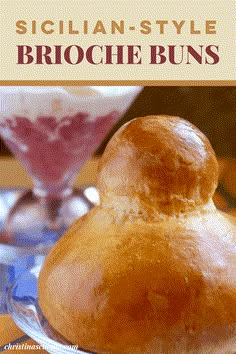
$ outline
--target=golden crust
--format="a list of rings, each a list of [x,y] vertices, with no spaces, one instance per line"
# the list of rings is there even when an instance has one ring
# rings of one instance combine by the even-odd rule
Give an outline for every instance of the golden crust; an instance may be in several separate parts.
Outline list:
[[[39,282],[39,299],[42,310],[54,328],[72,342],[90,351],[121,353],[193,353],[213,353],[229,347],[236,333],[236,274],[235,263],[236,255],[233,225],[223,216],[215,211],[204,212],[196,216],[176,218],[171,217],[160,223],[147,223],[140,220],[135,226],[132,222],[117,223],[116,216],[100,207],[95,207],[92,212],[78,221],[64,238],[60,240],[46,260]]]
[[[109,144],[102,160],[100,168],[99,186],[102,193],[102,203],[76,222],[67,233],[56,245],[47,257],[39,278],[39,301],[41,309],[52,326],[70,341],[89,351],[116,353],[161,353],[165,354],[194,353],[225,353],[236,345],[236,239],[236,219],[225,215],[217,211],[210,199],[214,191],[217,177],[217,167],[215,156],[209,143],[196,129],[178,118],[146,117],[133,121],[120,130]],[[178,177],[168,184],[169,190],[162,186],[171,166],[171,155],[174,160],[175,172],[182,171],[185,175],[185,180]],[[161,148],[177,144],[178,140],[182,147],[176,146],[175,152],[166,154],[166,159],[154,158]],[[190,199],[195,201],[195,207],[185,207],[178,201],[173,203],[172,193],[180,195],[185,198],[187,204]],[[159,175],[160,169],[154,170],[154,175],[146,171],[154,162],[160,161],[165,172]],[[149,195],[135,176],[134,170],[156,196]],[[190,139],[184,139],[179,131],[181,121],[188,133],[194,136]],[[158,137],[163,129],[167,132],[157,144],[158,148],[154,149],[155,131]],[[177,129],[177,140],[162,142]],[[138,123],[145,132],[136,137]],[[114,182],[116,174],[113,170],[117,166],[119,184]],[[184,181],[190,182],[191,189],[181,186]],[[197,153],[199,146],[195,140],[202,146],[204,153]],[[190,176],[195,173],[199,173],[201,177],[195,179]],[[169,200],[168,209],[164,202],[164,195]],[[128,166],[132,175],[136,180],[129,179]],[[170,123],[171,128],[166,130],[161,126],[162,122],[166,128]],[[121,161],[128,157],[128,164]],[[140,160],[146,163],[143,169]],[[142,159],[142,148],[146,157]],[[151,200],[148,205],[148,194]],[[194,189],[201,192],[195,194]],[[158,192],[162,196],[158,200]],[[209,173],[213,178],[212,182]]]
[[[164,116],[147,116],[147,117],[135,119],[123,126],[113,137],[109,143],[102,157],[99,168],[98,185],[102,203],[112,201],[119,196],[125,196],[137,200],[140,204],[150,206],[168,214],[175,213],[181,211],[193,210],[196,206],[204,204],[212,197],[218,182],[218,165],[215,154],[207,138],[195,127],[190,123],[178,117]]]

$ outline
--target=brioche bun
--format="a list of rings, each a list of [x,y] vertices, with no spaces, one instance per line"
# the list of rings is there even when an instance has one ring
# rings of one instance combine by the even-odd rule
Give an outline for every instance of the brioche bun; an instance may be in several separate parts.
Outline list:
[[[101,203],[77,221],[59,241],[47,257],[39,276],[39,305],[52,327],[72,343],[86,350],[101,353],[161,353],[165,354],[196,353],[225,353],[236,348],[236,219],[217,211],[211,199],[217,186],[218,168],[214,152],[207,138],[195,127],[181,118],[165,116],[151,116],[135,119],[122,127],[111,139],[100,161],[98,181]]]

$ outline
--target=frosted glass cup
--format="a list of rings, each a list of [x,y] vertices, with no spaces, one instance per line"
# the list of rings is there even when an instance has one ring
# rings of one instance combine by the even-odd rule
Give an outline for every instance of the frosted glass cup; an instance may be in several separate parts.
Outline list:
[[[76,218],[86,213],[97,201],[96,188],[77,190],[72,189],[72,182],[82,166],[93,154],[112,127],[130,106],[142,88],[138,86],[102,86],[34,87],[24,86],[12,87],[0,87],[0,134],[12,152],[21,162],[33,180],[33,190],[24,192],[9,213],[4,226],[5,232],[9,244],[24,246],[54,243],[72,222]]]

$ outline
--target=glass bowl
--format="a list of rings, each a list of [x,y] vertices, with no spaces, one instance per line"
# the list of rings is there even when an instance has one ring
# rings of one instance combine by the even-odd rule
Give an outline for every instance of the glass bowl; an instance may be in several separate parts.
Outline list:
[[[110,130],[129,108],[141,90],[142,86],[19,86],[0,86],[0,135],[14,155],[21,163],[33,180],[33,189],[22,195],[12,207],[4,222],[4,230],[9,244],[22,247],[33,246],[50,242],[54,243],[64,233],[74,220],[82,216],[89,211],[94,204],[89,202],[84,193],[83,187],[77,191],[73,189],[73,182],[80,169],[98,148]]]
[[[30,337],[36,341],[41,347],[50,353],[55,354],[85,354],[92,353],[87,351],[85,352],[76,345],[71,344],[53,329],[43,315],[38,304],[37,286],[39,273],[41,268],[41,265],[30,269],[25,272],[13,283],[8,292],[7,299],[7,303],[8,311],[17,325],[19,327]]]

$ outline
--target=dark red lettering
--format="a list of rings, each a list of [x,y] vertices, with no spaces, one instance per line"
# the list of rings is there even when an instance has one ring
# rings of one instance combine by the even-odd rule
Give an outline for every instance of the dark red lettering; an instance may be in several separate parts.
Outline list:
[[[134,46],[136,45],[129,45],[127,46],[128,48],[128,64],[141,64],[142,62],[141,57],[140,59],[139,55],[141,51],[141,47],[140,45]],[[135,58],[139,61],[134,62]]]
[[[64,58],[67,63],[74,65],[81,63],[84,57],[84,53],[83,49],[80,46],[72,45],[66,48],[64,52]],[[77,60],[74,62],[72,62],[71,55],[71,51],[72,49],[76,49]]]
[[[31,46],[23,45],[19,45],[17,46],[18,50],[18,60],[17,64],[30,64],[32,63],[34,59],[32,55],[30,53],[32,52],[32,48]]]
[[[187,60],[186,64],[191,64],[190,59],[190,55],[200,64],[202,64],[202,59],[203,45],[198,46],[200,47],[200,55],[192,46],[188,45],[187,48]]]
[[[43,59],[44,57],[46,65],[47,64],[53,64],[52,61],[50,54],[51,54],[52,50],[50,46],[46,46],[36,45],[36,64],[44,64]]]
[[[151,50],[151,59],[150,64],[162,64],[166,62],[166,58],[163,54],[165,51],[165,47],[160,45],[158,46],[152,46],[152,45],[150,46]],[[157,58],[159,59],[157,62]]]
[[[106,50],[106,64],[114,64],[113,59],[114,58],[116,58],[116,64],[122,64],[124,63],[123,58],[123,51],[124,45],[119,45],[115,46],[109,45],[107,45],[105,46]],[[118,50],[115,52],[113,51],[114,47]],[[114,60],[115,62],[115,59]]]
[[[101,53],[102,53],[103,48],[102,47],[97,45],[92,45],[94,46],[90,46],[87,50],[86,53],[86,57],[87,61],[91,64],[97,65],[103,63],[103,59],[101,57],[100,61],[96,62],[95,62],[93,57],[94,57],[93,53],[95,49],[99,48]]]
[[[62,64],[61,56],[61,52],[62,46],[60,45],[55,45],[55,64]]]
[[[181,51],[180,58],[177,63],[177,58],[176,60],[177,54],[180,52],[175,50],[177,46],[175,45],[171,45],[167,47],[169,47],[169,60],[171,64],[177,65],[182,63],[183,62],[184,46],[182,45],[180,45],[181,50],[180,51]]]
[[[207,54],[214,60],[210,62],[206,57],[205,62],[205,63],[210,65],[214,65],[218,63],[220,59],[218,54],[217,54],[219,51],[219,47],[214,45],[210,45],[206,47],[206,54]],[[211,49],[215,49],[217,53],[216,53]]]

